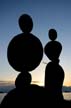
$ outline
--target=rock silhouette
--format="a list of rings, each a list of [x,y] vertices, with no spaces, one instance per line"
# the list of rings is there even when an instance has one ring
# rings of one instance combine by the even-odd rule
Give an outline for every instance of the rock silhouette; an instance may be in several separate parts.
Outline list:
[[[21,15],[19,19],[19,23],[20,29],[23,31],[21,32],[23,33],[19,34],[13,38],[10,42],[8,46],[7,52],[7,56],[9,64],[17,71],[20,72],[20,73],[16,79],[15,84],[16,88],[9,92],[5,97],[1,104],[1,108],[7,107],[7,108],[11,106],[12,107],[24,107],[26,106],[27,108],[29,104],[29,107],[32,105],[31,102],[35,103],[36,101],[36,97],[37,99],[38,100],[42,99],[40,98],[41,94],[41,91],[43,91],[43,88],[33,84],[31,84],[32,78],[30,73],[28,72],[30,72],[36,68],[40,63],[42,59],[43,55],[43,47],[41,42],[36,36],[31,33],[30,33],[33,27],[33,23],[32,19],[29,15],[25,14],[23,15]],[[38,101],[36,102],[38,103]]]
[[[34,70],[39,64],[42,58],[43,54],[43,49],[42,45],[40,41],[37,37],[30,33],[32,29],[33,25],[33,23],[31,17],[27,15],[22,15],[21,17],[20,15],[19,22],[20,27],[23,32],[23,33],[20,34],[14,37],[9,44],[8,48],[7,53],[8,60],[11,66],[16,70],[21,72],[30,71]]]
[[[44,51],[46,55],[50,60],[55,62],[58,61],[59,63],[59,57],[62,49],[62,45],[57,41],[56,42],[57,34],[57,33],[55,29],[50,29],[49,32],[49,37],[51,41],[46,44]]]
[[[48,105],[51,107],[52,107],[52,104],[55,108],[56,107],[70,108],[71,107],[71,103],[65,100],[64,99],[62,93],[62,89],[65,73],[64,75],[64,70],[62,68],[59,64],[59,58],[62,48],[62,46],[60,42],[56,41],[57,35],[57,33],[55,29],[50,29],[49,32],[49,37],[51,41],[47,43],[45,47],[44,46],[44,51],[46,55],[50,60],[50,62],[46,65],[45,74],[45,83],[46,95],[48,103],[53,103]]]

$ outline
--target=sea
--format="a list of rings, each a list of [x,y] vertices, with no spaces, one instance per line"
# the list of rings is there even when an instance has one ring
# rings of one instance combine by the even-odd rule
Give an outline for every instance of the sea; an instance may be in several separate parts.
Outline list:
[[[67,93],[63,93],[64,99],[69,100],[71,100],[71,92],[65,92]],[[1,103],[5,95],[7,95],[7,93],[0,93],[0,103]]]

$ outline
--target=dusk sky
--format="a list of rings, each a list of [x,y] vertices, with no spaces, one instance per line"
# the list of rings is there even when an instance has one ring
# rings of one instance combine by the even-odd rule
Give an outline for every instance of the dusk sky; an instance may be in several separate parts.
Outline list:
[[[19,27],[18,22],[18,18],[19,20],[20,15],[25,14],[25,13],[30,15],[32,17],[34,25],[33,27],[32,34],[33,34],[38,37],[41,41],[43,45],[43,48],[46,44],[46,43],[50,41],[48,37],[48,30],[52,28],[56,29],[58,34],[57,41],[59,41],[62,45],[62,51],[60,57],[60,62],[59,64],[63,67],[65,74],[64,85],[70,85],[71,87],[71,0],[0,0],[0,80],[3,81],[14,81],[19,73],[20,72],[16,72],[9,64],[7,58],[7,48],[10,41],[13,37],[22,32]],[[49,59],[44,55],[40,65],[32,72],[31,71],[32,76],[32,80],[38,82],[42,84],[44,84],[45,68],[46,66],[47,65],[42,62],[49,62]]]

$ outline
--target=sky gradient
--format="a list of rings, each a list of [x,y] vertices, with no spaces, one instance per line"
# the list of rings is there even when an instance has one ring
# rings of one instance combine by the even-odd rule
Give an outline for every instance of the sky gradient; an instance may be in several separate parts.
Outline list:
[[[18,23],[18,19],[20,16],[21,15],[26,13],[30,15],[31,15],[34,24],[33,28],[32,33],[40,39],[44,47],[49,40],[48,37],[48,31],[50,28],[54,28],[57,30],[58,36],[57,41],[59,41],[62,45],[62,51],[60,57],[60,64],[63,68],[65,73],[64,85],[70,85],[71,87],[71,0],[0,0],[0,80],[11,80],[11,81],[16,79],[16,78],[19,73],[14,70],[9,64],[7,60],[7,48],[10,41],[13,37],[22,32],[19,27]],[[43,84],[44,80],[45,73],[45,69],[46,65],[42,62],[49,62],[48,58],[47,58],[44,53],[43,59],[40,65],[32,72],[31,71],[32,76],[32,80],[40,83]]]

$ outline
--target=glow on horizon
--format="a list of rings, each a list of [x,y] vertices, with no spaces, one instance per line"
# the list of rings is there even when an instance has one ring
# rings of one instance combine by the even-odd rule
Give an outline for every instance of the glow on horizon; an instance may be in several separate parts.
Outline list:
[[[40,64],[34,71],[30,72],[31,76],[32,76],[32,80],[31,84],[36,84],[40,86],[44,86],[45,74],[45,72],[46,64],[43,63],[43,59],[42,62]],[[10,73],[9,76],[5,77],[4,76],[1,80],[0,78],[0,81],[6,81],[13,82],[11,81],[15,82],[16,79],[19,73],[20,72],[15,72],[14,70],[14,74],[12,71],[11,73],[9,72]],[[65,86],[71,86],[71,82],[70,77],[67,73],[63,72],[65,73],[65,76],[63,84]],[[44,59],[44,61],[45,61],[45,60]],[[65,70],[64,69],[64,71],[65,71]],[[40,75],[40,73],[41,73],[41,74]],[[3,80],[3,78],[4,78],[4,79]]]

